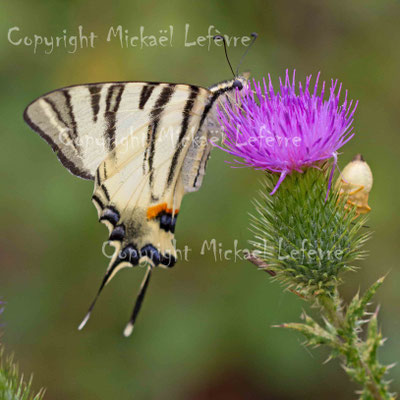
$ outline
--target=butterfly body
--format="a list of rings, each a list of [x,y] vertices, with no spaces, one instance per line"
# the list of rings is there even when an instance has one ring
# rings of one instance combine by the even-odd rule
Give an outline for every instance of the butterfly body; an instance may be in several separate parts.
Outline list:
[[[198,190],[201,186],[211,148],[210,140],[221,135],[216,119],[216,107],[219,101],[235,92],[238,82],[245,82],[245,78],[239,77],[234,80],[222,82],[207,89],[194,85],[148,82],[120,82],[98,83],[66,87],[46,94],[33,101],[25,110],[24,117],[29,126],[48,142],[64,166],[76,176],[94,181],[93,203],[97,209],[99,220],[108,227],[110,244],[116,248],[102,282],[98,294],[120,269],[146,263],[151,268],[156,266],[171,267],[176,263],[174,240],[174,233],[181,202],[184,194]],[[148,272],[142,286],[142,291],[146,289],[150,276]],[[95,302],[96,298],[84,322],[86,321]]]

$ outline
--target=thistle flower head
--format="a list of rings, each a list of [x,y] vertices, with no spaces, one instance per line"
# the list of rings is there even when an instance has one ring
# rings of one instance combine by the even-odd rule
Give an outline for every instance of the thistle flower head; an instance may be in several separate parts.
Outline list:
[[[255,212],[252,216],[251,227],[255,237],[250,242],[259,259],[268,265],[268,269],[276,273],[276,278],[284,284],[308,297],[320,294],[332,296],[341,280],[340,276],[342,272],[354,270],[353,262],[365,256],[361,246],[370,237],[370,232],[360,232],[361,227],[366,223],[366,217],[355,218],[357,210],[353,207],[345,207],[347,199],[346,195],[341,195],[336,187],[331,190],[326,200],[324,200],[328,171],[322,172],[314,168],[309,168],[302,173],[294,172],[285,179],[274,196],[267,195],[277,183],[278,178],[277,174],[265,174],[265,185],[261,191],[261,199],[255,200]]]
[[[268,74],[268,86],[264,77],[262,84],[258,82],[249,83],[239,92],[236,104],[227,101],[218,110],[218,117],[225,135],[221,149],[242,160],[234,159],[237,164],[280,174],[280,178],[271,194],[275,192],[286,176],[294,171],[301,172],[308,167],[318,167],[321,161],[334,158],[331,178],[336,164],[337,150],[353,137],[352,126],[353,118],[357,103],[353,107],[353,101],[348,101],[346,90],[343,103],[339,106],[339,101],[342,85],[332,80],[328,99],[324,101],[325,89],[325,82],[323,82],[321,91],[318,91],[319,73],[312,90],[311,86],[311,76],[307,77],[304,87],[299,81],[297,94],[296,91],[295,70],[291,80],[287,69],[285,83],[280,79],[279,91],[275,91]]]

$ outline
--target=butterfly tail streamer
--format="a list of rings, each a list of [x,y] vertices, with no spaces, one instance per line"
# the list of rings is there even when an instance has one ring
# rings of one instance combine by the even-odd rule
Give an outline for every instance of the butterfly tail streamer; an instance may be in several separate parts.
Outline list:
[[[88,321],[91,315],[93,309],[102,291],[109,281],[110,281],[114,274],[115,270],[119,265],[116,261],[112,263],[110,268],[108,268],[96,295],[89,308],[87,313],[78,328],[78,330],[82,330]]]
[[[147,270],[144,278],[141,285],[140,290],[135,303],[131,318],[125,328],[123,333],[125,337],[129,337],[131,334],[134,328],[135,322],[139,313],[146,293],[149,283],[151,276],[152,268],[150,265]]]
[[[91,315],[93,309],[106,283],[108,277],[106,275],[103,280],[101,285],[96,295],[89,308],[87,313],[84,318],[80,324],[78,328],[78,330],[82,330],[88,321]]]

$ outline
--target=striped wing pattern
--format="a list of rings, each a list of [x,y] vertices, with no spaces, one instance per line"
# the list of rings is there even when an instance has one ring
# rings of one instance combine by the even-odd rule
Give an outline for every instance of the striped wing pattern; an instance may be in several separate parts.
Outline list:
[[[152,267],[157,266],[172,267],[175,263],[174,230],[182,198],[185,193],[200,189],[211,147],[209,139],[218,133],[215,127],[215,103],[234,89],[233,81],[227,81],[207,89],[196,86],[181,84],[134,82],[115,82],[72,86],[54,91],[39,97],[26,108],[24,118],[31,128],[47,141],[67,170],[82,178],[94,180],[94,191],[92,200],[98,212],[99,218],[109,228],[109,240],[115,250],[97,295],[80,327],[85,324],[101,290],[122,267],[135,266],[145,262],[149,265],[134,311],[124,334],[130,334],[148,283]]]

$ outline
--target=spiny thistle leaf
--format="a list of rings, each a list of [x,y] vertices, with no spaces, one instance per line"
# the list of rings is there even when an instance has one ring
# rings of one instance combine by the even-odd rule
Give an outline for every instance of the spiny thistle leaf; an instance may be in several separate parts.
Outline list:
[[[356,294],[352,300],[347,308],[345,319],[345,329],[349,332],[351,332],[365,315],[366,311],[366,308],[374,295],[384,281],[384,277],[382,277],[369,288],[361,298],[359,297],[359,293]]]
[[[274,327],[280,327],[295,330],[301,333],[306,339],[305,345],[309,346],[317,346],[325,344],[334,348],[338,348],[337,342],[337,338],[336,331],[331,329],[327,330],[322,327],[307,314],[303,313],[302,317],[305,322],[303,323],[286,323]]]

